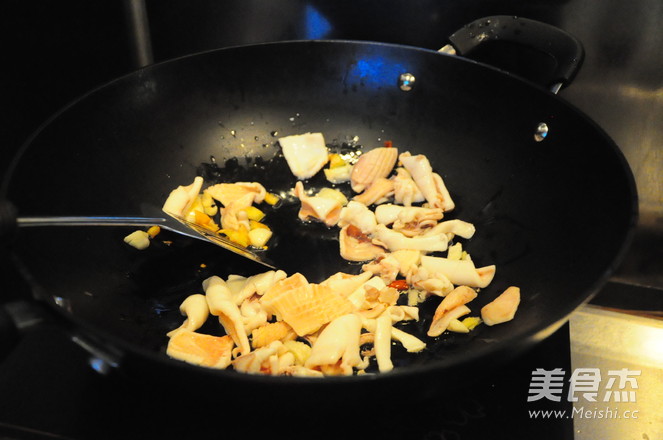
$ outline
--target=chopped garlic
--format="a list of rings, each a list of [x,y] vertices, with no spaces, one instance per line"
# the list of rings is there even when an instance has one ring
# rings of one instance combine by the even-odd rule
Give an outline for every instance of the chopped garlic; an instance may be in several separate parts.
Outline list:
[[[265,213],[256,207],[254,206],[250,206],[244,209],[244,211],[246,211],[248,219],[251,220],[259,222],[260,221],[265,217]]]
[[[447,330],[458,333],[469,333],[469,328],[462,323],[463,322],[457,319],[452,319],[449,323]]]
[[[212,196],[207,192],[203,192],[200,198],[200,200],[204,213],[211,217],[215,216],[218,211],[218,207]]]
[[[270,228],[265,224],[258,221],[253,220],[249,220],[250,230],[259,228],[268,229]]]
[[[146,249],[150,244],[150,235],[146,232],[142,230],[137,230],[132,233],[128,235],[124,238],[124,242],[137,249],[142,250]]]
[[[326,179],[333,184],[337,184],[350,181],[353,167],[349,164],[344,164],[346,165],[323,169]]]
[[[295,359],[297,365],[304,365],[311,353],[311,347],[303,342],[294,340],[284,341],[284,346],[294,355]]]
[[[266,193],[264,200],[264,202],[268,204],[273,206],[275,205],[281,200],[279,196],[275,194],[271,193]]]
[[[475,328],[482,322],[481,318],[477,317],[467,317],[461,321],[463,325],[465,325],[469,330],[473,330]]]
[[[259,228],[261,227],[250,230],[248,234],[250,245],[256,247],[260,247],[258,248],[264,247],[272,235],[272,231],[267,228]]]
[[[407,292],[407,305],[410,306],[417,306],[419,303],[419,293],[420,292],[415,289],[409,289]]]
[[[447,259],[452,260],[460,260],[462,256],[463,252],[462,248],[462,244],[459,242],[449,247],[448,252]]]
[[[250,244],[249,233],[246,227],[245,228],[242,224],[238,230],[226,229],[222,229],[217,231],[224,234],[233,242],[245,247]]]

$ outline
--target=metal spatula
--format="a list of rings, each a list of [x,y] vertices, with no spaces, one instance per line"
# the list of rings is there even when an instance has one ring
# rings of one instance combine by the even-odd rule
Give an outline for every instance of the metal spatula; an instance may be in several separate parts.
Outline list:
[[[154,225],[179,234],[209,242],[266,266],[272,269],[276,268],[273,263],[263,256],[222,236],[214,233],[196,224],[189,222],[183,218],[172,214],[167,214],[157,207],[146,205],[142,205],[141,210],[145,217],[97,216],[92,217],[78,216],[16,217],[15,222],[18,227],[50,227],[73,226],[150,226]]]

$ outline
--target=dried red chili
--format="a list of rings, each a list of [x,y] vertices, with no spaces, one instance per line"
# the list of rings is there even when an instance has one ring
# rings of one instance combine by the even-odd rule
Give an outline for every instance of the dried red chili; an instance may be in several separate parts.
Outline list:
[[[407,290],[409,287],[406,280],[396,280],[391,283],[387,286],[398,290]]]

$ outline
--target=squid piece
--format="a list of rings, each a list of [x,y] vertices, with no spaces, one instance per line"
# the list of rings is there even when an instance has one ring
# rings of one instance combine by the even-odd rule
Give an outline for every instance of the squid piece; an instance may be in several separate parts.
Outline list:
[[[283,348],[283,344],[279,341],[274,341],[268,345],[255,350],[247,354],[243,354],[232,361],[232,365],[235,370],[240,372],[252,374],[277,374],[278,366],[278,353]],[[276,362],[272,361],[274,360],[273,356],[276,356]]]
[[[394,185],[394,199],[395,203],[408,207],[415,203],[419,203],[426,200],[423,194],[414,181],[409,173],[405,168],[400,167],[396,169],[396,174],[391,179]]]
[[[423,155],[412,156],[409,152],[404,152],[398,157],[405,168],[410,174],[430,206],[434,208],[442,208],[444,212],[453,210],[455,205],[440,175],[434,172],[427,157]]]
[[[494,300],[486,305],[481,310],[481,318],[486,324],[490,326],[510,321],[514,318],[516,312],[520,302],[520,289],[515,286],[510,286]]]
[[[251,206],[254,203],[259,203],[263,202],[267,193],[263,185],[257,182],[237,182],[233,183],[222,183],[211,186],[205,189],[204,193],[210,196],[214,199],[218,201],[224,206],[228,206],[234,202],[240,201],[243,208]]]
[[[393,194],[393,182],[390,180],[383,177],[379,177],[363,192],[352,199],[367,206],[374,204],[378,204],[385,200]]]
[[[466,286],[459,286],[447,294],[437,307],[433,316],[433,322],[437,321],[451,310],[456,308],[456,307],[464,305],[471,301],[477,297],[477,291]]]
[[[315,370],[310,369],[303,366],[298,365],[294,365],[285,369],[282,374],[287,376],[306,377],[316,377],[321,378],[325,376],[321,371]]]
[[[468,259],[464,260],[452,260],[442,257],[422,256],[421,261],[421,267],[425,269],[432,274],[439,273],[444,275],[452,283],[456,285],[465,285],[470,287],[481,288],[487,287],[493,280],[496,270],[495,265],[476,268],[472,260]]]
[[[379,291],[378,297],[378,301],[382,303],[387,304],[394,307],[399,298],[400,294],[398,290],[392,287],[387,286],[387,287]]]
[[[390,204],[386,204],[380,205],[375,208],[375,218],[378,224],[382,224],[386,226],[389,226],[395,222],[398,218],[399,213],[406,207],[394,204]]]
[[[433,221],[436,225],[438,220],[442,219],[444,215],[442,209],[438,208],[408,207],[392,204],[387,204],[376,207],[375,216],[378,223],[388,226],[393,224],[397,224],[403,226],[410,223],[417,223]]]
[[[265,310],[259,300],[259,296],[253,294],[252,296],[244,300],[239,307],[243,322],[245,331],[249,333],[255,329],[264,325],[271,319],[272,315]]]
[[[281,270],[274,270],[254,275],[244,279],[240,289],[238,289],[234,295],[235,303],[239,305],[246,299],[255,294],[261,296],[272,286],[277,282],[286,278],[287,274]]]
[[[370,301],[365,303],[364,306],[365,308],[359,311],[359,314],[364,318],[374,319],[381,315],[387,309],[387,305],[379,302]]]
[[[367,292],[373,289],[377,290],[379,292],[387,286],[383,280],[378,276],[374,276],[361,286],[357,288],[354,292],[347,297],[350,302],[354,305],[356,309],[361,309],[366,307],[366,300]]]
[[[473,224],[461,220],[455,219],[441,222],[424,232],[424,235],[433,235],[441,233],[451,234],[459,236],[466,239],[471,239],[476,230]]]
[[[413,237],[407,237],[399,232],[392,230],[381,224],[377,224],[374,233],[374,243],[384,245],[389,251],[406,250],[416,250],[424,252],[430,252],[443,251],[447,250],[448,244],[448,238],[446,234],[442,233],[435,235],[429,235]]]
[[[373,260],[378,257],[385,254],[385,248],[372,243],[371,239],[358,228],[353,225],[347,225],[342,227],[339,233],[339,237],[340,255],[346,260],[360,262]]]
[[[309,284],[303,276],[298,273],[277,283],[262,296],[261,302],[266,309],[291,326],[299,336],[304,336],[314,332],[337,317],[355,310],[354,305],[345,298],[334,292],[329,287],[316,284]]]
[[[406,249],[402,249],[387,254],[383,257],[378,258],[372,262],[363,265],[362,269],[379,276],[388,284],[393,283],[397,278],[399,274],[409,279],[417,267],[421,256],[421,251]]]
[[[295,357],[290,351],[286,351],[274,356],[270,357],[272,374],[276,371],[278,375],[284,375],[291,367],[295,366]]]
[[[316,196],[321,197],[329,198],[338,200],[342,206],[346,206],[348,204],[348,200],[344,193],[337,189],[325,187],[318,191]]]
[[[228,288],[231,292],[233,298],[236,298],[244,287],[246,283],[247,277],[235,274],[230,274],[225,281]]]
[[[177,328],[166,334],[169,337],[173,337],[178,331],[185,330],[194,331],[199,329],[206,321],[209,315],[209,309],[205,295],[199,294],[194,294],[188,296],[181,304],[179,308],[181,314],[186,317],[185,321]]]
[[[223,229],[228,230],[237,231],[244,227],[247,231],[250,230],[250,222],[245,208],[252,206],[253,194],[246,194],[238,199],[234,200],[220,209],[221,217],[221,224]]]
[[[408,249],[403,249],[399,250],[396,250],[389,255],[398,261],[399,270],[399,274],[407,278],[409,278],[419,263],[422,255],[421,251]]]
[[[372,262],[366,264],[361,268],[365,271],[369,271],[375,275],[380,276],[388,284],[396,280],[399,274],[409,280],[416,271],[422,254],[419,250],[402,249],[387,254],[382,258],[378,258]]]
[[[466,305],[461,305],[449,311],[437,320],[433,320],[429,329],[427,333],[428,336],[433,337],[439,336],[441,334],[447,329],[451,321],[465,315],[470,313],[471,311]]]
[[[412,277],[411,282],[414,287],[419,290],[422,290],[428,294],[444,297],[454,289],[454,285],[452,283],[446,276],[441,273],[437,273],[429,274],[428,271],[419,269],[416,274],[416,275]]]
[[[397,328],[392,326],[391,329],[391,339],[400,342],[407,351],[411,353],[421,352],[426,347],[426,343],[414,336]],[[363,321],[363,326],[370,334],[374,334],[376,331],[376,319],[367,319]]]
[[[322,372],[331,370],[323,368],[329,366],[338,366],[331,371],[337,371],[343,375],[351,375],[355,366],[359,365],[361,361],[360,350],[360,336],[362,325],[361,320],[355,313],[349,313],[336,318],[327,325],[322,331],[312,347],[311,353],[305,363],[305,367],[312,369],[322,369]]]
[[[351,175],[351,187],[354,192],[361,193],[372,185],[378,178],[385,178],[391,173],[398,158],[398,149],[391,147],[380,147],[369,151],[360,156],[357,162],[354,164]]]
[[[405,207],[397,205],[381,205],[376,208],[376,218],[379,223],[386,225],[391,225],[392,229],[399,232],[408,237],[412,237],[425,234],[438,224],[438,220],[442,219],[444,215],[441,208]]]
[[[372,277],[372,273],[364,271],[361,274],[355,275],[339,272],[331,276],[319,284],[323,286],[327,286],[336,293],[344,297],[348,296],[364,284]]]
[[[387,310],[392,319],[392,323],[396,324],[395,323],[407,320],[412,320],[419,321],[419,311],[418,307],[413,306],[391,305]]]
[[[242,315],[232,296],[232,293],[223,280],[217,276],[213,276],[203,281],[203,286],[210,313],[218,317],[219,321],[227,333],[233,340],[242,354],[246,354],[250,352],[251,348],[245,328]]]
[[[381,277],[386,284],[389,284],[396,280],[400,271],[400,262],[390,253],[383,257],[375,260],[362,266],[362,270]]]
[[[426,348],[426,343],[412,335],[397,328],[392,326],[391,333],[392,339],[398,341],[405,348],[407,352],[414,353],[420,352]]]
[[[224,369],[230,365],[234,343],[231,337],[227,335],[219,337],[197,333],[186,329],[182,329],[171,337],[168,343],[166,352],[168,356],[193,364],[206,367]]]
[[[329,153],[322,133],[307,133],[300,135],[294,135],[280,138],[279,143],[282,149],[283,154],[292,173],[300,180],[311,178],[321,170],[328,161]]]
[[[217,276],[212,276],[202,281],[202,286],[206,294],[209,307],[209,298],[207,297],[209,294],[213,295],[215,301],[222,301],[220,300],[228,301],[234,303],[234,300],[232,292],[228,287],[224,280]],[[210,312],[212,311],[210,307]]]
[[[171,192],[161,208],[164,212],[181,216],[185,215],[196,200],[199,193],[200,193],[203,183],[203,177],[197,176],[191,184],[187,186],[179,186]]]
[[[392,320],[390,314],[385,312],[376,319],[376,322],[374,336],[374,346],[376,359],[378,364],[378,368],[380,372],[387,372],[393,370],[393,364],[391,358],[391,343],[393,326],[392,328]]]
[[[337,226],[343,227],[350,224],[356,226],[364,234],[371,234],[377,224],[375,213],[369,209],[366,205],[358,201],[352,200],[347,205],[342,208]]]
[[[302,182],[298,181],[295,186],[294,194],[301,201],[301,207],[298,214],[300,220],[306,221],[312,219],[318,220],[323,222],[329,227],[336,225],[340,217],[342,208],[342,204],[338,199],[334,198],[315,196],[307,196]]]

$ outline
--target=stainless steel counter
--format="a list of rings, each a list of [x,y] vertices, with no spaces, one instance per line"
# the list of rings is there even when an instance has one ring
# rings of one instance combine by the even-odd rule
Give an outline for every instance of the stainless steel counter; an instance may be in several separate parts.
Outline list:
[[[663,411],[660,406],[663,401],[663,320],[650,318],[642,315],[611,311],[600,307],[589,305],[581,308],[572,315],[570,322],[571,366],[575,372],[585,368],[588,373],[600,372],[601,378],[595,403],[585,399],[581,392],[577,393],[578,401],[573,403],[573,421],[576,440],[588,440],[614,438],[618,439],[651,440],[663,438]],[[610,383],[611,374],[624,369],[631,373],[632,383],[625,383],[623,389],[629,393],[626,399],[608,393],[615,391],[621,392],[619,382]]]
[[[621,148],[635,176],[639,198],[640,218],[633,245],[613,278],[625,282],[663,288],[663,177],[663,73],[663,56],[659,55],[663,43],[663,34],[660,30],[660,19],[663,15],[663,3],[653,0],[628,1],[569,1],[562,9],[558,25],[577,36],[585,46],[586,58],[583,66],[572,86],[562,92],[562,96],[590,116]]]

